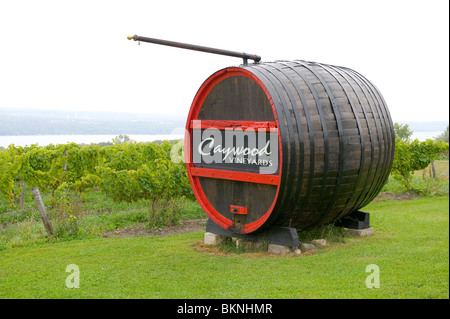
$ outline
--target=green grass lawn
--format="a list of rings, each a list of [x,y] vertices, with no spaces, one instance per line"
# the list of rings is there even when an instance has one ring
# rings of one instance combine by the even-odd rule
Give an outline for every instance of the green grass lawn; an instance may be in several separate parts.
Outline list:
[[[202,232],[167,237],[101,238],[38,244],[0,250],[0,298],[242,298],[449,298],[449,197],[423,198],[405,201],[383,201],[370,204],[364,210],[371,213],[371,224],[375,231],[375,236],[363,238],[345,238],[344,242],[336,241],[314,254],[295,256],[271,256],[264,253],[249,254],[219,253],[198,249],[203,237]],[[80,271],[80,288],[66,288],[66,267],[70,264],[76,264]],[[376,264],[380,270],[380,288],[367,288],[365,283],[368,275],[365,270],[368,264]]]

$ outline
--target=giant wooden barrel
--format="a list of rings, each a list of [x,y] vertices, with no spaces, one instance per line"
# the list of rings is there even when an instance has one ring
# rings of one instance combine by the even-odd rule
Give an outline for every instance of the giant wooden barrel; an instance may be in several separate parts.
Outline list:
[[[376,87],[360,74],[348,68],[298,60],[244,65],[222,69],[210,76],[199,89],[192,103],[186,126],[185,152],[188,175],[196,198],[208,216],[221,227],[243,234],[267,230],[271,225],[293,227],[300,231],[312,229],[337,220],[363,207],[373,200],[386,182],[393,162],[395,137],[391,118],[384,99]]]

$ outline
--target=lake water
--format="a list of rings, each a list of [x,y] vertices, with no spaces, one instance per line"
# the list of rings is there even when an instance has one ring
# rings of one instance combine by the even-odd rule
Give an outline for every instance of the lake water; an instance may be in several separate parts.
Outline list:
[[[72,142],[82,144],[86,144],[106,142],[110,142],[118,135],[44,135],[40,136],[0,136],[0,146],[5,148],[12,144],[19,146],[24,146],[33,144],[37,144],[40,146],[45,146],[51,144],[66,144]],[[184,134],[172,134],[170,135],[127,135],[133,140],[137,142],[151,142],[157,140],[175,140],[184,138]]]
[[[442,131],[433,131],[431,132],[413,132],[412,136],[411,137],[412,140],[417,139],[420,141],[424,141],[427,139],[433,139],[442,134],[444,132]]]
[[[40,146],[45,146],[51,144],[65,144],[71,142],[85,144],[106,142],[110,142],[118,135],[44,135],[40,136],[0,136],[0,146],[5,148],[12,144],[19,146],[31,145],[36,143]],[[127,135],[133,140],[137,142],[151,142],[157,140],[175,140],[184,138],[184,134],[171,134],[169,135]],[[418,139],[422,141],[436,137],[442,133],[442,131],[433,131],[429,132],[414,132],[411,139]]]

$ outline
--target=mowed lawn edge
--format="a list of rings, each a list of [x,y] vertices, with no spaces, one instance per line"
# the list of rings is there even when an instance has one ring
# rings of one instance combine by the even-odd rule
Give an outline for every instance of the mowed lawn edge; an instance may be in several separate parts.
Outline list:
[[[372,203],[363,209],[371,214],[371,225],[375,230],[375,235],[363,238],[348,237],[344,242],[329,243],[327,247],[314,253],[297,256],[276,256],[263,253],[218,253],[213,250],[200,249],[204,232],[200,232],[164,237],[104,238],[53,243],[0,250],[0,298],[124,298],[162,298],[166,299],[217,298],[274,298],[278,299],[299,298],[449,298],[449,197],[445,197],[421,198],[404,201],[382,201]],[[367,288],[366,281],[371,274],[365,270],[370,264],[379,268],[380,288]],[[68,288],[65,283],[71,273],[65,271],[68,265],[76,265],[79,270],[79,288]]]

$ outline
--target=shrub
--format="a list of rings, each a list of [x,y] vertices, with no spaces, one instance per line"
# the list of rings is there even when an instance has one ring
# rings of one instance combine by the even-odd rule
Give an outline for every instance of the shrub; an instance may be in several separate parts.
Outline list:
[[[171,226],[179,224],[181,218],[182,212],[182,206],[180,202],[176,200],[172,199],[170,200],[157,200],[152,203],[149,213],[147,227],[152,228]]]
[[[59,200],[55,205],[53,210],[49,213],[55,237],[57,238],[68,237],[75,237],[79,235],[80,229],[80,223],[82,218],[84,214],[83,208],[79,199],[74,196],[70,196],[63,199],[64,200]]]
[[[449,144],[442,141],[436,141],[428,139],[425,141],[421,142],[417,139],[413,141],[404,141],[397,137],[395,144],[395,154],[391,172],[395,178],[401,182],[406,189],[410,190],[414,189],[411,183],[414,171],[424,169],[437,158],[439,153],[446,152],[449,148]]]

